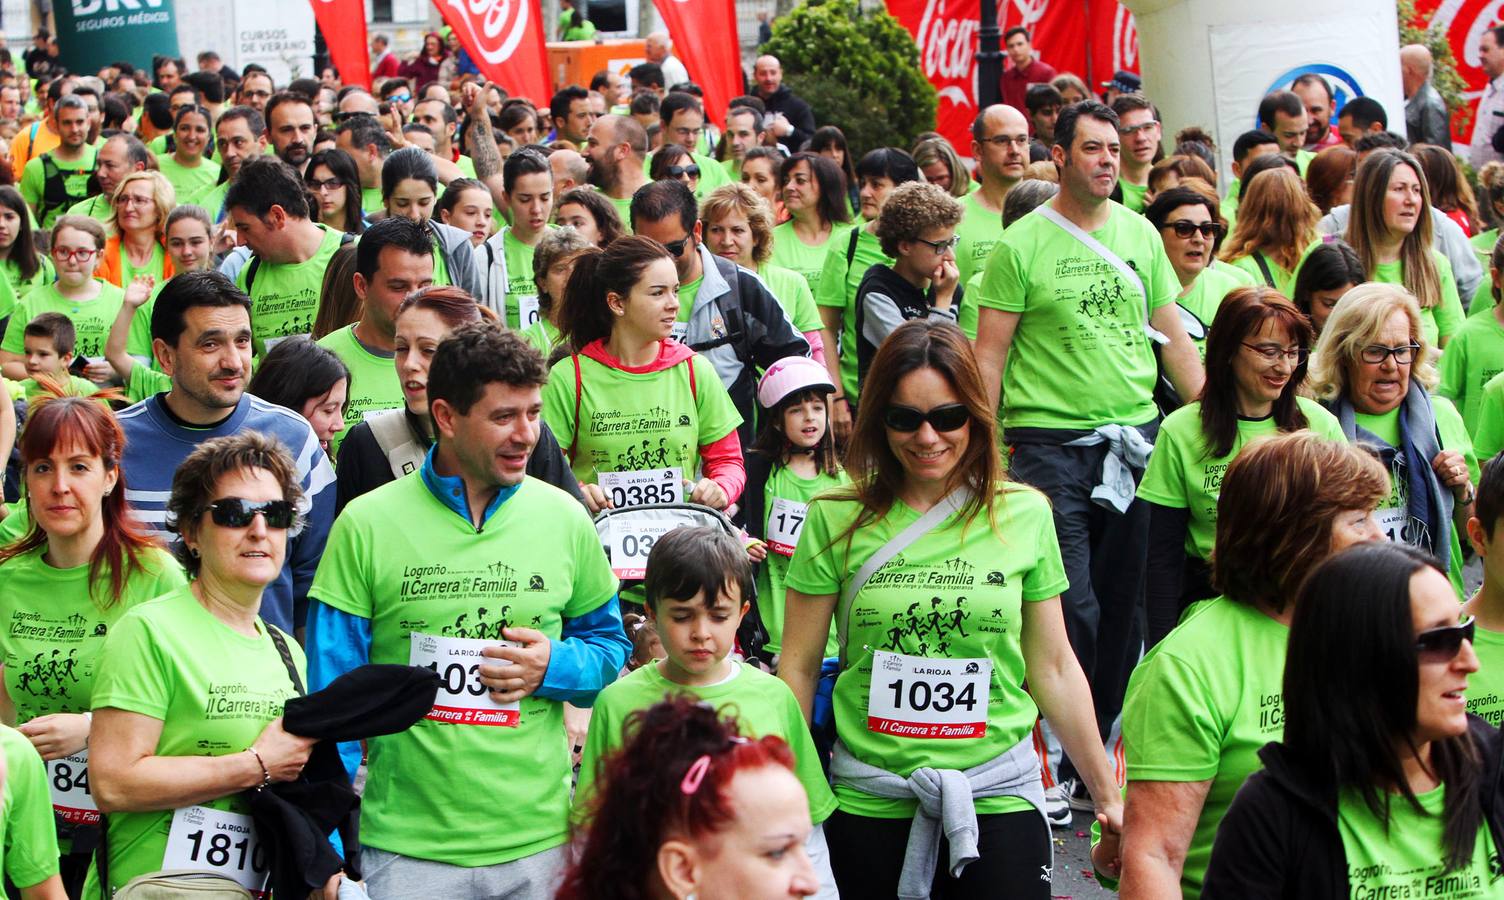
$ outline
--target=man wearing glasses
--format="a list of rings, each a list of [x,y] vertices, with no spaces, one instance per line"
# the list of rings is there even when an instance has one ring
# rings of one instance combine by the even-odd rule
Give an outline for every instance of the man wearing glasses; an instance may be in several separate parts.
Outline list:
[[[262,115],[249,106],[235,106],[225,111],[215,124],[216,144],[222,175],[221,182],[195,198],[195,202],[204,208],[217,223],[225,217],[224,200],[229,188],[244,162],[264,155],[266,145],[265,126]]]
[[[1152,104],[1142,94],[1130,93],[1121,95],[1112,102],[1112,108],[1120,119],[1119,133],[1122,149],[1119,185],[1122,191],[1122,204],[1132,211],[1141,213],[1145,209],[1149,174],[1160,148],[1161,127]]]
[[[249,106],[264,116],[268,102],[274,93],[274,84],[269,74],[263,71],[257,71],[253,70],[245,75],[241,83],[237,98],[237,105]]]
[[[731,182],[725,169],[719,162],[697,151],[703,136],[705,125],[704,108],[699,98],[689,93],[675,91],[668,94],[660,105],[660,117],[664,142],[678,144],[688,150],[695,163],[700,167],[701,175],[694,193],[697,199],[702,199],[718,186]],[[651,167],[651,154],[644,163],[645,170]]]
[[[977,161],[978,189],[961,199],[963,217],[957,230],[959,243],[955,250],[955,259],[963,286],[982,270],[983,264],[1002,235],[1002,210],[1007,193],[1022,180],[1029,158],[1029,125],[1021,112],[1009,106],[996,104],[981,111],[972,125],[972,153]]]

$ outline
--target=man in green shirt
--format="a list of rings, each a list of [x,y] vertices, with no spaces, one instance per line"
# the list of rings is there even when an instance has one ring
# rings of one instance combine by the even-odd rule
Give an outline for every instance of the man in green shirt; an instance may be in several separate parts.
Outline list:
[[[537,152],[524,148],[512,154],[503,165],[504,196],[511,223],[486,241],[486,252],[491,256],[486,278],[487,304],[499,312],[504,312],[504,320],[510,328],[521,330],[535,325],[540,317],[533,263],[534,250],[548,229],[553,207],[553,177],[548,161]]]
[[[588,90],[576,85],[568,85],[557,92],[551,99],[549,113],[556,140],[567,141],[577,147],[583,146],[597,117],[592,108]]]
[[[752,148],[764,145],[765,131],[764,116],[754,108],[747,106],[735,106],[727,113],[725,134],[727,159],[721,163],[732,180],[739,180],[741,176],[741,168],[747,152]]]
[[[356,268],[352,286],[362,305],[360,320],[326,335],[318,343],[338,356],[350,372],[344,419],[346,428],[330,440],[330,453],[336,454],[344,436],[371,411],[401,408],[404,404],[403,392],[394,366],[396,309],[408,294],[432,284],[434,271],[433,244],[427,230],[420,224],[401,216],[384,219],[371,226],[361,237],[356,249]]]
[[[221,167],[221,181],[206,191],[200,192],[192,201],[206,210],[214,221],[219,222],[225,215],[224,200],[244,161],[264,157],[266,146],[266,130],[263,116],[253,108],[246,106],[235,106],[225,111],[215,125],[216,141]]]
[[[616,208],[623,222],[629,221],[631,198],[637,189],[648,182],[645,159],[648,149],[648,139],[645,130],[633,117],[609,115],[600,118],[592,125],[587,138],[584,154],[587,160],[589,181],[603,192]]]
[[[1279,90],[1266,95],[1260,103],[1258,110],[1259,127],[1275,137],[1281,153],[1295,161],[1302,177],[1314,154],[1304,149],[1308,128],[1308,115],[1305,105],[1299,96],[1288,90]]]
[[[1205,378],[1195,347],[1181,326],[1174,303],[1180,286],[1153,225],[1109,199],[1118,181],[1119,117],[1103,104],[1086,100],[1063,110],[1058,121],[1052,155],[1061,174],[1059,194],[1007,230],[983,269],[976,352],[984,387],[1000,410],[1012,475],[1049,496],[1070,585],[1061,597],[1071,644],[1091,682],[1099,729],[1104,740],[1120,708],[1125,684],[1137,658],[1139,607],[1147,554],[1148,506],[1132,496],[1159,423],[1152,393],[1160,373],[1152,343],[1166,337],[1158,356],[1180,396],[1198,396]],[[1062,788],[1074,776],[1072,767],[1062,765]],[[1107,475],[1121,475],[1114,491]],[[1094,579],[1094,572],[1111,572],[1110,578]]]
[[[1122,190],[1122,204],[1134,212],[1141,212],[1145,209],[1149,175],[1156,155],[1160,148],[1161,126],[1152,104],[1141,94],[1121,94],[1113,101],[1112,108],[1120,120],[1119,139],[1123,142],[1119,183]]]
[[[524,474],[539,437],[540,389],[547,377],[541,356],[516,334],[484,322],[461,327],[438,346],[428,374],[428,396],[437,442],[418,471],[356,498],[341,512],[311,589],[308,634],[310,687],[317,689],[364,662],[431,667],[445,679],[429,715],[408,730],[369,741],[370,782],[383,787],[368,794],[362,809],[363,868],[374,897],[550,897],[568,859],[570,760],[563,719],[564,701],[587,707],[623,666],[630,649],[616,601],[617,583],[594,529],[572,496]],[[506,819],[504,827],[475,828],[476,809],[496,809]],[[351,772],[359,763],[359,746],[341,748]]]
[[[701,200],[717,187],[730,182],[730,177],[718,161],[697,151],[705,129],[704,107],[700,99],[692,94],[672,90],[662,101],[659,112],[664,143],[676,143],[690,151],[690,155],[701,171],[700,178],[695,189],[695,197]],[[651,153],[643,162],[645,171],[651,164]]]
[[[274,95],[265,107],[266,138],[276,155],[302,175],[312,152],[317,123],[311,102],[302,94],[284,91]]]
[[[95,149],[87,143],[88,129],[88,109],[83,99],[70,94],[57,102],[53,114],[61,142],[58,147],[29,161],[23,170],[20,193],[35,213],[40,227],[49,230],[53,223],[65,210],[89,196],[88,180],[95,163]]]
[[[382,212],[384,208],[381,197],[381,171],[385,158],[391,154],[392,145],[379,119],[369,115],[355,114],[343,121],[337,129],[336,146],[350,155],[355,161],[362,188],[362,209],[367,214]]]
[[[1003,104],[995,104],[982,110],[972,124],[972,152],[977,161],[978,188],[961,199],[964,217],[956,232],[960,239],[955,255],[963,287],[981,268],[1002,234],[1002,209],[1007,193],[1022,179],[1029,160],[1029,139],[1028,122],[1019,111]]]
[[[250,248],[254,256],[237,272],[236,283],[252,300],[251,321],[258,353],[268,350],[284,337],[310,333],[318,309],[325,269],[330,258],[343,242],[341,234],[311,220],[306,189],[295,171],[275,157],[263,157],[242,162],[239,175],[226,195],[225,207],[240,239]]]
[[[108,221],[113,214],[110,202],[115,188],[126,174],[147,169],[153,156],[141,141],[129,134],[119,133],[105,140],[96,151],[94,176],[101,192],[75,204],[68,209],[68,214],[87,216],[103,223]]]

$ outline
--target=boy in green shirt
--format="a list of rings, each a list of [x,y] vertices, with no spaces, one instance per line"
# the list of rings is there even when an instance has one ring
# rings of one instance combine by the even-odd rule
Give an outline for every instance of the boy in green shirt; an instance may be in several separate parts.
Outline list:
[[[71,374],[69,368],[74,358],[76,332],[72,322],[67,316],[56,312],[43,312],[25,325],[23,333],[25,368],[28,377],[20,383],[28,403],[44,391],[37,379],[41,377],[49,378],[63,388],[67,394],[86,396],[94,394],[99,388],[91,381]]]
[[[1494,457],[1483,465],[1474,506],[1474,514],[1467,523],[1468,538],[1482,561],[1483,580],[1479,589],[1463,607],[1464,614],[1476,620],[1473,648],[1479,659],[1479,670],[1469,678],[1465,695],[1468,712],[1479,716],[1497,728],[1504,720],[1504,540],[1498,540],[1500,519],[1504,516],[1504,455]]]
[[[795,757],[795,773],[807,792],[813,829],[806,847],[824,889],[834,890],[822,823],[837,808],[802,711],[791,690],[776,678],[730,657],[736,646],[736,634],[754,591],[752,568],[746,552],[737,540],[712,527],[685,527],[664,534],[649,555],[644,585],[648,620],[655,625],[667,657],[648,664],[603,689],[597,697],[584,750],[574,804],[577,810],[587,806],[601,761],[621,746],[625,721],[634,710],[645,709],[674,693],[685,693],[738,719],[740,733],[750,737],[776,735],[787,741]]]

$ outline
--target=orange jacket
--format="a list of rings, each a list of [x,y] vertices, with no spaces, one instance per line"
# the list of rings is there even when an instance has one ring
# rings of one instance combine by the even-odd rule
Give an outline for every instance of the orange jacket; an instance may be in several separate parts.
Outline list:
[[[107,240],[94,276],[122,288],[127,287],[123,282],[123,268],[120,235],[114,235]],[[164,247],[162,282],[173,277],[175,271],[170,257],[166,255]]]

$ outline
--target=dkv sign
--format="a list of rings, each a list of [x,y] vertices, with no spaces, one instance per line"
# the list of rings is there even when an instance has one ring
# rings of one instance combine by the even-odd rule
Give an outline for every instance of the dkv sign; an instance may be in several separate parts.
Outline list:
[[[92,72],[116,60],[124,60],[148,70],[153,54],[179,55],[173,0],[71,0],[55,7],[61,64],[72,72]]]

